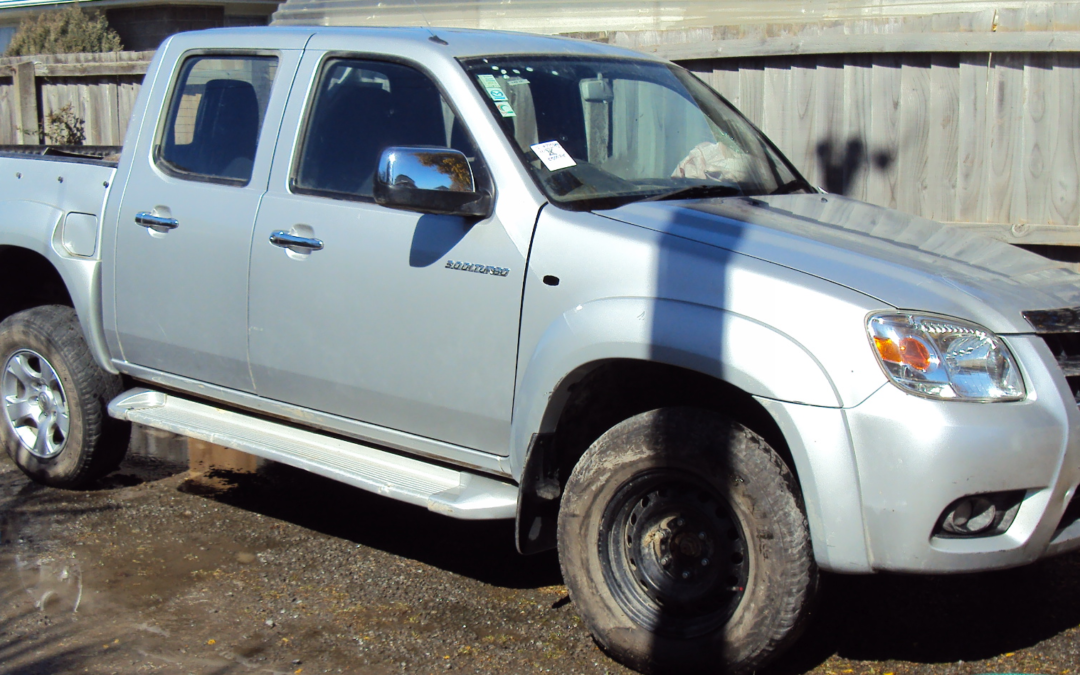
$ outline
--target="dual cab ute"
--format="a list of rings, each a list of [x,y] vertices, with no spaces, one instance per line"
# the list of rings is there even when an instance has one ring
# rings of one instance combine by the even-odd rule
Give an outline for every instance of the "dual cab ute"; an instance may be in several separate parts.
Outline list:
[[[599,643],[615,658],[642,671],[752,672],[789,646],[804,624],[820,571],[946,573],[1016,566],[1080,546],[1080,409],[1080,274],[1019,248],[817,190],[744,117],[689,72],[657,59],[599,44],[516,34],[453,30],[288,28],[220,30],[174,36],[160,48],[148,72],[118,161],[5,154],[0,160],[0,267],[8,282],[0,302],[0,439],[31,479],[59,487],[80,487],[118,466],[126,447],[127,422],[168,430],[287,463],[460,519],[515,519],[522,554],[557,547],[570,596]]]

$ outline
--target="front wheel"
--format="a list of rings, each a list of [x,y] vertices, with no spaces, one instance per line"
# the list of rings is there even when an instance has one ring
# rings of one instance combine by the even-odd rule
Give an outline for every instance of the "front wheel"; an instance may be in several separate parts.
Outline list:
[[[762,438],[746,428],[710,411],[675,407],[644,413],[618,424],[598,439],[577,464],[566,486],[559,516],[559,552],[564,578],[576,607],[601,646],[618,661],[644,672],[710,672],[728,675],[756,670],[789,645],[801,631],[818,579],[810,547],[808,528],[794,477],[783,461]]]
[[[20,469],[35,481],[56,487],[73,488],[83,487],[116,467],[126,453],[130,426],[107,416],[107,403],[122,391],[120,378],[105,372],[95,362],[84,339],[75,311],[68,306],[50,305],[37,307],[9,316],[0,325],[0,441]]]

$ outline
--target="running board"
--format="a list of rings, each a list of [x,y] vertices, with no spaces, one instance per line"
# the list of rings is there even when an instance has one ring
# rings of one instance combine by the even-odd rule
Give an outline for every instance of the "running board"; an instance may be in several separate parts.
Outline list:
[[[515,517],[518,490],[515,485],[492,478],[430,464],[419,460],[391,453],[357,441],[347,441],[227,410],[173,395],[136,387],[120,395],[109,403],[108,410],[112,417],[198,439],[294,466],[368,491],[427,508],[431,511],[461,519],[498,519]]]

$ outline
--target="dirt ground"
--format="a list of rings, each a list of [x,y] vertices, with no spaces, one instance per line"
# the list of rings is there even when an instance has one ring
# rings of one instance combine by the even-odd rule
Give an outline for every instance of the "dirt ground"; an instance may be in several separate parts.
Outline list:
[[[173,439],[146,437],[119,470],[90,491],[58,491],[31,484],[5,456],[0,461],[0,673],[275,673],[629,673],[596,648],[570,604],[553,553],[523,558],[515,552],[509,522],[459,522],[276,464],[264,463],[255,474],[220,472],[211,480],[190,475],[186,457]],[[1044,673],[1065,675],[1080,672],[1080,555],[1068,555],[1014,571],[936,578],[904,576],[826,577],[821,602],[809,632],[792,653],[770,671],[776,675]]]

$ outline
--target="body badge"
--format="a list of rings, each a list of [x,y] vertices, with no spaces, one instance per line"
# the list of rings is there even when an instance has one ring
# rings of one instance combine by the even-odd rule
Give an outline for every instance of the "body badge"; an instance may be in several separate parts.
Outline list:
[[[509,268],[499,267],[469,263],[458,261],[448,260],[444,268],[502,277],[507,276],[510,272]]]

